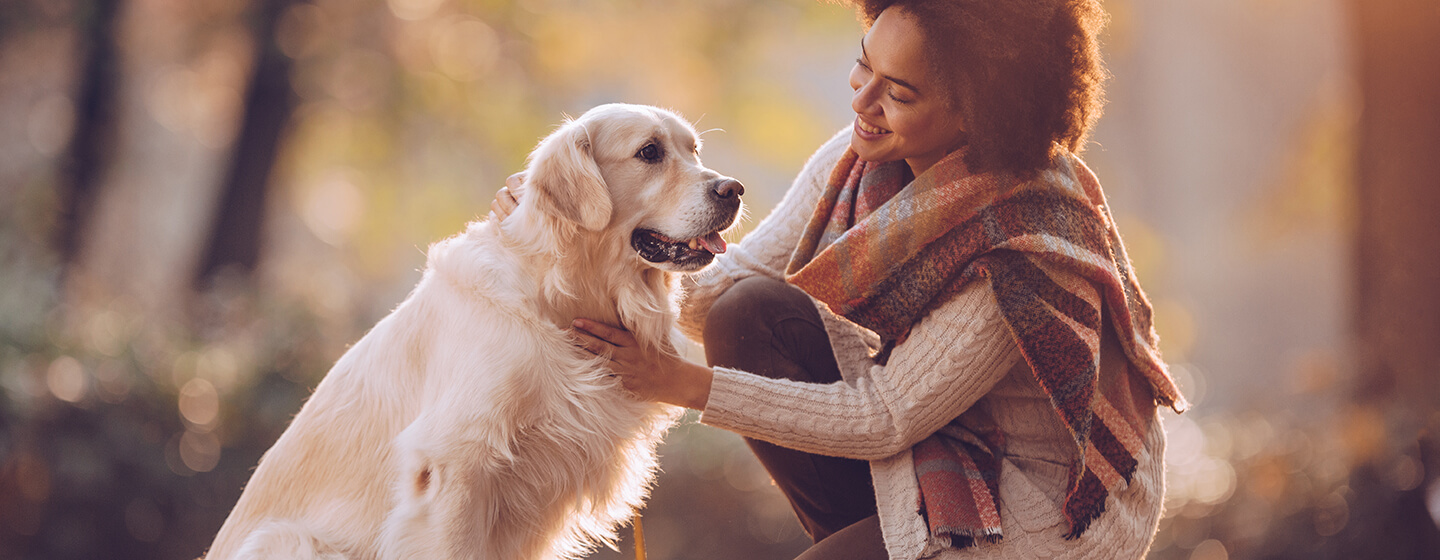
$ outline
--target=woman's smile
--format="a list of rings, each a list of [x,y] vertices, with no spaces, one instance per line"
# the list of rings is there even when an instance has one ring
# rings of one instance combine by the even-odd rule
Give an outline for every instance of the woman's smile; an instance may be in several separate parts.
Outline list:
[[[855,123],[855,127],[858,135],[867,140],[875,139],[887,134],[893,133],[892,131],[869,124],[862,118],[857,116]]]

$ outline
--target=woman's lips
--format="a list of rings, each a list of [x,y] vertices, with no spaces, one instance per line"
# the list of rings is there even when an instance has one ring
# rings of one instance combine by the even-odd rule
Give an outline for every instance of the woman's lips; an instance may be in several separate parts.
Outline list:
[[[862,139],[871,140],[878,138],[891,133],[892,131],[877,127],[865,122],[860,117],[856,117],[854,128],[856,132]]]

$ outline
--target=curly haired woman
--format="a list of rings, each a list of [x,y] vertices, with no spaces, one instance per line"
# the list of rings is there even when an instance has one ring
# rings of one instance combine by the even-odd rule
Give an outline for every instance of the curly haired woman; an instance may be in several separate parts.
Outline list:
[[[1077,155],[1101,109],[1103,76],[1096,36],[1105,18],[1096,0],[901,0],[859,3],[866,30],[850,79],[856,120],[815,152],[781,203],[740,243],[687,283],[680,320],[688,335],[704,343],[708,366],[638,349],[626,331],[582,319],[574,326],[586,350],[611,357],[614,371],[637,397],[702,410],[701,422],[743,435],[788,499],[814,544],[802,559],[1029,558],[1142,558],[1153,538],[1162,506],[1164,438],[1157,408],[1186,406],[1159,355],[1148,302],[1140,289],[1095,177]]]

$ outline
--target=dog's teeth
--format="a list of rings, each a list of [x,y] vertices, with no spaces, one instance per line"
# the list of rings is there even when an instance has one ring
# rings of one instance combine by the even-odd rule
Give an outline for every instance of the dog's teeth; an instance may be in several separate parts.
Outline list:
[[[693,250],[698,250],[700,247],[699,238],[693,238],[688,241],[688,247]]]

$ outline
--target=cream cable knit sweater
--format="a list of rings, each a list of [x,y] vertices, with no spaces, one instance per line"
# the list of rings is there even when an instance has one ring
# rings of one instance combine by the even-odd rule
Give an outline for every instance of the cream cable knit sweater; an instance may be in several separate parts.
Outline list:
[[[819,386],[769,378],[718,367],[702,423],[805,452],[870,460],[881,526],[890,558],[904,560],[933,556],[943,559],[1018,558],[1142,558],[1148,549],[1159,518],[1163,489],[1164,434],[1158,418],[1151,425],[1133,482],[1108,496],[1105,513],[1076,541],[1062,538],[1069,528],[1062,512],[1074,444],[1021,355],[1000,314],[989,286],[977,281],[917,323],[906,342],[895,347],[887,366],[878,366],[868,357],[879,344],[877,336],[818,305],[845,382]],[[927,526],[918,511],[919,496],[910,447],[978,403],[988,406],[1007,439],[1000,484],[1003,541],[962,550],[939,549],[930,543]],[[834,136],[813,155],[779,205],[740,243],[734,245],[713,266],[685,281],[680,328],[697,342],[711,303],[737,281],[757,274],[783,280],[783,271],[834,166],[848,145],[849,128]],[[1102,344],[1102,368],[1123,367],[1123,355],[1112,333]]]

